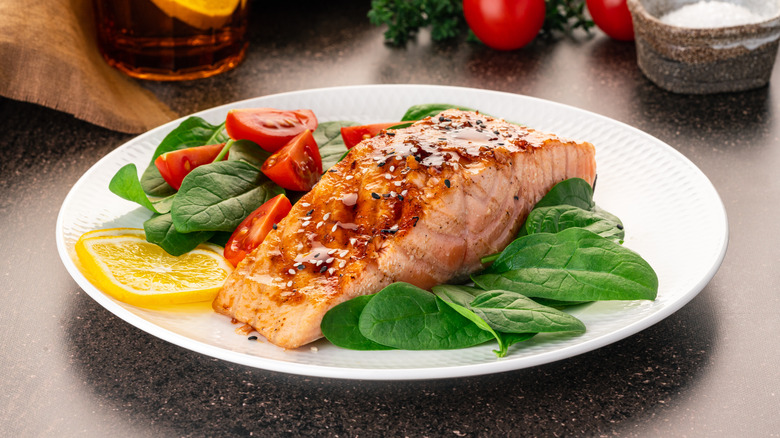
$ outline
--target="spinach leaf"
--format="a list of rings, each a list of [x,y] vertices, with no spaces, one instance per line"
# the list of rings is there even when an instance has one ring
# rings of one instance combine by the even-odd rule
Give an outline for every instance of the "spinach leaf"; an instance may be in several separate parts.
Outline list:
[[[595,206],[592,187],[584,180],[580,178],[571,178],[556,184],[541,200],[537,202],[534,208],[562,205],[569,205],[578,207],[587,210],[592,210]]]
[[[471,108],[448,104],[434,104],[421,104],[410,107],[401,119],[401,121],[413,121],[420,120],[426,117],[434,116],[447,109],[457,109],[465,111],[476,111]]]
[[[266,151],[254,142],[247,140],[238,140],[233,142],[228,154],[227,159],[233,161],[244,161],[258,168],[261,168],[265,161],[272,155],[270,152]]]
[[[109,183],[109,190],[113,193],[127,200],[137,203],[155,213],[166,213],[170,210],[173,199],[173,195],[157,200],[151,200],[144,191],[138,177],[137,170],[135,164],[127,164],[118,170]]]
[[[193,116],[186,119],[163,139],[156,149],[148,166],[141,177],[141,183],[146,193],[155,196],[168,196],[176,191],[165,182],[154,164],[154,160],[165,152],[198,146],[222,143],[228,140],[228,136],[224,131],[224,123],[217,125],[211,125],[202,118]]]
[[[566,204],[547,207],[538,207],[531,211],[524,225],[526,234],[545,233],[556,233],[568,228],[577,227],[585,229],[610,240],[623,241],[625,234],[622,223],[617,217],[595,206],[593,210],[586,210],[579,207]]]
[[[195,168],[184,179],[172,206],[171,212],[176,231],[183,233],[202,231],[233,231],[245,217],[268,200],[284,191],[269,179],[257,168],[243,161],[220,161]]]
[[[359,296],[335,306],[325,314],[321,323],[321,329],[325,337],[332,343],[340,347],[356,350],[385,350],[393,348],[382,345],[371,340],[362,335],[358,327],[360,315],[365,307],[375,295],[366,295],[364,296]]]
[[[212,237],[208,239],[208,242],[215,244],[224,248],[229,240],[233,232],[218,231],[213,233]]]
[[[484,292],[478,295],[470,304],[471,309],[495,330],[507,333],[532,333],[568,331],[585,332],[585,326],[582,322],[573,316],[561,311],[537,303],[533,300],[515,292],[497,290]]]
[[[443,300],[455,303],[468,308],[470,304],[478,294],[484,292],[483,290],[467,286],[459,285],[437,285],[432,288],[433,293]]]
[[[442,299],[442,300],[460,314],[472,322],[478,327],[484,331],[490,333],[495,338],[499,345],[499,350],[493,352],[499,357],[504,357],[508,351],[508,345],[504,342],[504,338],[498,333],[482,318],[476,314],[476,313],[465,306],[455,303],[446,299]]]
[[[144,229],[147,241],[158,245],[171,255],[177,256],[185,253],[197,247],[199,244],[209,240],[213,235],[214,231],[206,231],[191,233],[180,233],[175,229],[170,213],[155,216],[144,222]]]
[[[472,280],[480,287],[486,290],[505,290],[517,292],[529,297],[538,297],[564,301],[578,301],[655,299],[658,287],[658,278],[650,265],[636,253],[616,243],[603,238],[589,231],[578,228],[570,228],[556,234],[542,233],[518,238],[505,249],[494,263],[481,274],[472,276]]]
[[[341,127],[360,125],[356,122],[348,121],[332,121],[320,123],[317,128],[312,134],[319,148],[322,160],[323,172],[327,171],[331,167],[338,162],[348,151],[341,135]]]
[[[483,343],[494,337],[488,332],[483,330],[432,293],[426,291],[406,283],[393,283],[382,290],[366,305],[359,319],[359,330],[367,338],[380,344],[396,348],[412,350],[448,349],[465,348]]]

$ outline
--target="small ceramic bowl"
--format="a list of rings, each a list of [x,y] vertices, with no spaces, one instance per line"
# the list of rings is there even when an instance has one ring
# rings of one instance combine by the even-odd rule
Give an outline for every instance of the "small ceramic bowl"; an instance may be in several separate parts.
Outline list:
[[[677,93],[700,94],[741,91],[761,87],[768,83],[777,53],[780,39],[780,0],[720,0],[744,6],[765,17],[772,17],[760,22],[736,26],[712,28],[686,28],[669,25],[660,20],[664,15],[688,4],[697,3],[698,0],[627,0],[634,24],[638,66],[647,77],[661,88]]]

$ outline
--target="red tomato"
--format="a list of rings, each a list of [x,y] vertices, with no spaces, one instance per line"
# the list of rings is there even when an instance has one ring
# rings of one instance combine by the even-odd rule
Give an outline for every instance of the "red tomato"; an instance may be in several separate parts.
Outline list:
[[[216,144],[182,149],[165,153],[157,157],[154,163],[165,181],[178,191],[185,176],[195,168],[199,166],[213,162],[223,148],[225,144]]]
[[[318,146],[312,135],[311,131],[307,129],[293,139],[281,149],[267,159],[261,169],[263,173],[280,186],[286,189],[298,191],[309,191],[322,175],[322,162]]]
[[[246,255],[259,246],[273,227],[274,224],[278,222],[288,214],[292,207],[291,203],[283,193],[266,202],[244,219],[238,227],[234,230],[224,249],[224,257],[235,267]]]
[[[307,129],[314,131],[318,125],[317,118],[311,110],[303,109],[287,111],[268,108],[257,108],[253,109],[235,109],[228,112],[225,127],[229,136],[235,140],[245,139],[253,141],[267,151],[275,152],[281,148],[297,135]]]
[[[393,122],[389,123],[381,123],[357,126],[341,127],[341,135],[347,148],[350,149],[356,145],[362,140],[373,137],[380,133],[383,130],[404,123],[402,122]]]
[[[496,50],[514,50],[524,46],[534,39],[543,26],[546,14],[545,0],[463,0],[463,9],[465,18],[469,26],[476,36],[486,45]]]
[[[596,25],[609,36],[616,40],[627,41],[634,41],[634,32],[632,18],[629,11],[626,0],[586,0],[587,7]]]

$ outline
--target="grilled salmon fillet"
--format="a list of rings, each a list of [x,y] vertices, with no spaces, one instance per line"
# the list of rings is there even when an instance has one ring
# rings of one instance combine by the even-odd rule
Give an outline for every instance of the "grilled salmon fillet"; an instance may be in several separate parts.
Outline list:
[[[474,112],[448,110],[402,129],[388,130],[355,146],[346,158],[329,170],[312,190],[303,196],[264,241],[237,266],[213,301],[214,310],[251,326],[275,345],[286,348],[297,348],[321,337],[320,324],[325,313],[335,305],[355,297],[376,292],[393,282],[404,281],[425,289],[441,283],[466,280],[471,273],[481,269],[480,257],[500,251],[513,240],[533,205],[558,182],[577,176],[593,184],[596,172],[594,146],[560,138]]]

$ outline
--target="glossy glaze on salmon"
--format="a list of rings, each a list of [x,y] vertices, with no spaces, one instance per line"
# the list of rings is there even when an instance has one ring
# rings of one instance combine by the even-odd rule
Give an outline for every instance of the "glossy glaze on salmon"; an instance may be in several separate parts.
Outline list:
[[[212,304],[216,311],[250,325],[278,347],[295,348],[321,338],[320,321],[331,307],[356,296],[374,293],[393,282],[404,281],[425,289],[450,281],[460,281],[481,268],[480,257],[500,251],[512,241],[533,205],[557,182],[577,176],[593,184],[596,171],[593,145],[559,138],[473,112],[449,110],[403,129],[389,130],[354,147],[346,158],[325,173],[320,182],[294,205],[292,211],[232,273]]]

